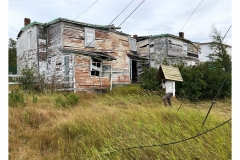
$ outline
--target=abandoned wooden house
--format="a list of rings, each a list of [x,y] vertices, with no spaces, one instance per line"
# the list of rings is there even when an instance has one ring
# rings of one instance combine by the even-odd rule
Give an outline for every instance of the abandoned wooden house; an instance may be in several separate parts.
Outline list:
[[[137,48],[139,56],[149,58],[150,64],[150,66],[158,69],[161,64],[165,61],[169,64],[175,64],[180,62],[180,61],[184,62],[186,66],[194,65],[199,63],[199,59],[198,56],[200,52],[200,48],[198,44],[184,38],[184,33],[180,31],[179,36],[175,36],[170,34],[165,34],[146,36],[139,36],[135,35],[134,37],[136,38],[137,44]]]
[[[25,17],[24,22],[24,26],[20,31],[17,37],[17,60],[18,72],[27,66],[34,68],[38,73],[45,74],[46,79],[49,83],[56,79],[65,89],[77,91],[88,91],[106,89],[111,89],[113,85],[118,85],[129,84],[133,82],[138,81],[141,70],[140,62],[142,58],[137,54],[136,39],[127,34],[117,30],[122,28],[111,25],[98,25],[80,22],[62,18],[58,18],[47,23],[33,22],[29,19]]]

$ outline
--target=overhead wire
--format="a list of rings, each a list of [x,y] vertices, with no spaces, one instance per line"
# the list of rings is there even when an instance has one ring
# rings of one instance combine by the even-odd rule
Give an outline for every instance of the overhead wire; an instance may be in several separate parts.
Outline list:
[[[179,32],[181,31],[188,21],[196,10],[202,2],[204,0],[202,0],[195,9],[190,16],[182,27]]]
[[[144,0],[130,13],[132,14],[128,14],[130,15],[117,27],[119,27],[131,16],[134,11],[135,13],[135,10],[146,0]],[[110,37],[110,35],[114,32],[111,32],[108,37],[101,42],[97,47],[95,50],[104,42],[105,42],[106,39]]]
[[[221,85],[220,88],[219,88],[217,93],[214,98],[213,97],[212,103],[208,111],[206,116],[205,117],[204,122],[203,120],[202,127],[203,127],[205,123],[212,108],[214,103],[215,103],[216,100],[219,95],[220,91],[222,88],[227,78],[229,73],[230,73],[231,69],[229,69],[224,79],[224,80]]]
[[[190,137],[176,141],[171,142],[167,143],[163,143],[150,145],[146,145],[136,146],[124,148],[111,151],[106,152],[100,155],[112,154],[112,153],[126,150],[139,149],[151,147],[159,147],[166,146],[179,143],[189,140],[193,139],[205,134],[214,130],[226,124],[232,120],[232,118],[231,118],[226,121],[210,129],[205,130],[207,131],[202,132]]]
[[[99,0],[96,1],[83,12],[74,19],[75,20],[76,19],[84,13],[98,1]]]
[[[145,0],[143,0],[131,13],[131,15],[130,13],[126,19],[125,17],[125,20],[117,27],[120,27],[132,14]],[[111,32],[100,44],[96,47],[95,47],[93,51],[89,51],[91,52],[94,52],[102,43],[106,41],[106,39],[108,39],[113,32],[114,31],[109,31]],[[132,0],[124,9],[113,21],[111,21],[109,25],[124,11],[134,0]],[[96,40],[91,41],[84,49],[83,49],[78,52],[83,52],[86,48],[87,47],[93,42]]]
[[[116,18],[120,16],[123,12],[124,10],[125,12],[126,8],[135,0],[133,0],[119,13],[109,24],[109,25],[116,20]],[[91,43],[95,41],[94,39],[93,41],[92,41],[86,46],[84,46],[86,47],[79,52],[83,52],[86,48],[87,47],[91,45]],[[68,63],[70,62],[67,62],[62,65],[63,66],[64,66]],[[90,8],[93,4],[89,7]],[[96,3],[95,1],[94,5]],[[76,19],[76,18],[75,17],[75,19]],[[94,51],[95,51],[95,50],[94,49]]]
[[[231,28],[232,26],[231,24],[230,26],[222,39],[222,42],[226,36]],[[190,94],[194,86],[189,90],[189,91],[187,95],[191,95]],[[185,102],[182,102],[179,107],[177,111],[179,111],[182,106],[182,104]],[[216,48],[213,54],[215,54],[215,53],[217,50]]]
[[[134,13],[132,12],[136,12],[134,11],[146,0],[143,0],[133,11],[129,14],[127,18],[125,18],[125,20],[117,27],[119,27]],[[112,30],[108,37],[107,37],[92,51],[89,52],[93,52],[107,39],[108,39],[113,32]],[[119,12],[119,15],[116,17],[115,18],[113,21],[111,21],[109,25],[122,13],[134,0],[132,0],[124,9],[123,11],[122,10],[120,14]],[[86,46],[83,50],[79,51],[80,52],[84,51],[86,48],[87,47],[94,41],[96,40],[94,40]],[[67,63],[70,63],[68,62],[66,63],[65,63],[61,66],[65,66]]]

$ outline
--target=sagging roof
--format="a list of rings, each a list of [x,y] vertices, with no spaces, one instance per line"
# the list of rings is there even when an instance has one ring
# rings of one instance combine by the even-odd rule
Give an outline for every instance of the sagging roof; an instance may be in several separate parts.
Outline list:
[[[138,61],[143,60],[149,60],[149,58],[147,57],[142,57],[137,55],[127,54],[130,58]]]
[[[202,43],[198,43],[201,45],[208,44],[213,44],[215,42],[206,42]],[[222,44],[225,45],[227,47],[231,48],[233,47],[227,44]]]
[[[152,35],[148,37],[155,39],[153,38],[164,37],[171,37],[182,40],[183,41],[188,42],[192,44],[193,44],[193,47],[194,45],[201,54],[201,51],[200,51],[198,46],[195,46],[197,45],[193,42],[187,39],[181,37],[166,33],[166,34]]]
[[[104,60],[109,61],[116,60],[116,58],[107,54],[103,52],[94,51],[94,52],[87,51],[77,50],[72,50],[62,49],[61,51],[64,53],[73,53],[80,54],[88,56],[95,58],[99,60]]]
[[[160,67],[159,68],[156,76],[155,79],[161,81],[161,79],[163,79],[177,81],[183,82],[183,80],[180,72],[178,68],[176,67],[169,66],[165,65],[160,65]]]
[[[21,29],[17,36],[18,37],[20,36],[23,31],[31,27],[36,25],[45,26],[50,26],[52,24],[59,22],[66,22],[75,24],[84,26],[88,27],[101,29],[106,30],[111,30],[111,32],[114,32],[125,35],[130,36],[129,34],[124,33],[120,31],[116,31],[115,29],[121,29],[121,27],[115,27],[114,24],[110,25],[101,25],[86,23],[77,21],[64,18],[57,18],[49,22],[45,23],[43,23],[35,21],[27,25],[22,28]]]

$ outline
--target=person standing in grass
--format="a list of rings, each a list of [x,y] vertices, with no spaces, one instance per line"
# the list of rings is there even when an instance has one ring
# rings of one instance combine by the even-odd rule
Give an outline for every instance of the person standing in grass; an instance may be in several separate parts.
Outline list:
[[[162,88],[165,89],[165,93],[166,93],[164,97],[163,98],[164,104],[166,108],[167,106],[167,101],[170,107],[172,107],[171,97],[175,97],[175,81],[168,80],[162,79]]]

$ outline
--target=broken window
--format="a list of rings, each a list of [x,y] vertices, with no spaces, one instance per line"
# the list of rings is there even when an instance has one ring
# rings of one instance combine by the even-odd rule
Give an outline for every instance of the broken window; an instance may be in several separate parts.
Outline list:
[[[95,29],[87,28],[85,26],[85,47],[95,47]]]
[[[150,53],[154,53],[154,43],[152,42],[151,41],[149,45],[150,49]]]
[[[92,77],[93,76],[100,76],[101,66],[102,66],[101,63],[103,63],[99,60],[93,58],[92,57],[90,66],[91,68],[90,69]]]
[[[137,51],[136,39],[129,37],[130,49],[132,51]]]

